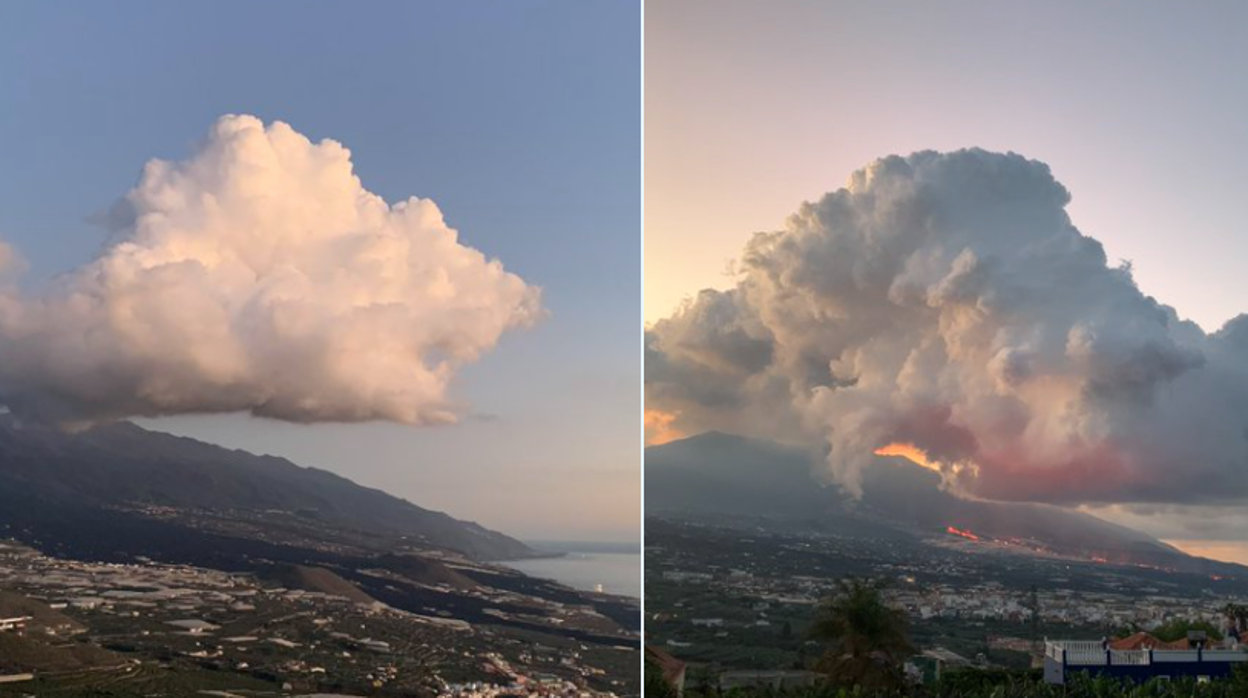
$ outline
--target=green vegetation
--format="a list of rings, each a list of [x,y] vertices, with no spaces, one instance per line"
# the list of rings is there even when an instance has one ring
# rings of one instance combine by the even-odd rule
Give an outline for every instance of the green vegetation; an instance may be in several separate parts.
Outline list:
[[[87,643],[77,641],[55,642],[34,637],[25,637],[12,633],[0,633],[0,674],[34,672],[63,672],[108,670],[124,666],[125,659],[116,654]]]
[[[183,667],[175,670],[143,665],[125,670],[68,672],[20,683],[0,684],[0,698],[35,696],[42,698],[134,698],[160,696],[197,696],[203,691],[236,692],[252,696],[281,696],[280,685],[235,673]]]
[[[1231,680],[1200,683],[1190,680],[1162,681],[1155,680],[1142,684],[1133,684],[1103,677],[1092,679],[1084,675],[1074,677],[1067,686],[1045,684],[1035,672],[1007,672],[999,670],[968,669],[948,672],[933,686],[885,688],[850,687],[830,681],[812,686],[777,690],[768,688],[740,689],[724,692],[713,690],[706,692],[686,687],[685,698],[1245,698],[1248,694],[1248,669],[1241,669]]]
[[[1190,631],[1204,632],[1210,641],[1219,641],[1223,638],[1221,631],[1213,624],[1206,621],[1192,621],[1184,619],[1175,619],[1147,632],[1166,643],[1186,639]],[[1129,626],[1113,632],[1114,637],[1125,637],[1144,629],[1134,626]]]
[[[1215,641],[1222,639],[1222,634],[1216,626],[1206,621],[1194,622],[1182,619],[1175,619],[1155,629],[1151,634],[1164,641],[1171,642],[1187,638],[1189,632],[1196,631],[1204,631],[1208,638]]]
[[[901,668],[903,660],[914,652],[906,631],[907,622],[904,612],[891,608],[884,602],[879,585],[856,579],[840,580],[838,592],[819,606],[810,634],[814,638],[828,643],[828,649],[816,664],[816,668],[837,683],[874,688],[892,688],[904,685],[905,678]]]
[[[1190,679],[1150,681],[1141,685],[1110,677],[1073,676],[1066,687],[1044,683],[1040,670],[1017,668],[967,668],[947,670],[933,683],[916,685],[909,682],[902,670],[903,663],[914,653],[905,613],[885,604],[879,584],[850,578],[840,581],[837,592],[819,605],[803,634],[827,648],[811,666],[827,678],[811,686],[778,688],[770,687],[720,689],[706,666],[691,668],[684,689],[684,698],[1248,698],[1248,666],[1239,667],[1231,679],[1200,683]],[[1207,623],[1179,619],[1154,630],[1155,636],[1168,641],[1185,638],[1189,631],[1205,631],[1212,640],[1221,638],[1216,628]],[[674,698],[675,691],[663,681],[658,668],[646,662],[646,696]],[[793,633],[787,621],[776,632],[787,640]],[[1014,667],[1024,666],[1031,659],[1027,652],[1017,652],[1020,656]]]

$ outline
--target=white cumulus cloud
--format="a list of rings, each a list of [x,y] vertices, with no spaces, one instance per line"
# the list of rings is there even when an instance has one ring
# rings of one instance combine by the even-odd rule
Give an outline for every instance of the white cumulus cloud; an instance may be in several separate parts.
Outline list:
[[[830,474],[850,491],[857,490],[876,449],[891,443],[908,443],[926,452],[952,489],[987,498],[1065,502],[1228,502],[1248,499],[1248,315],[1210,334],[1136,288],[1128,267],[1109,265],[1101,244],[1074,228],[1065,210],[1070,195],[1044,164],[1016,155],[969,150],[887,157],[854,174],[848,186],[801,207],[780,231],[756,235],[744,250],[736,285],[725,291],[705,291],[646,333],[646,407],[674,416],[672,428],[686,434],[712,428],[826,442]]]
[[[248,115],[231,115],[219,118],[198,150],[185,161],[150,160],[137,185],[108,214],[114,236],[95,260],[56,279],[49,289],[33,297],[8,289],[0,297],[0,398],[19,415],[65,423],[83,423],[139,415],[237,411],[297,422],[387,420],[415,425],[454,421],[457,410],[447,391],[457,369],[492,349],[505,331],[530,326],[542,315],[539,290],[460,241],[432,200],[413,198],[392,205],[365,189],[353,171],[349,150],[330,139],[315,144],[283,122],[264,123]],[[7,246],[0,259],[6,269],[17,263]]]

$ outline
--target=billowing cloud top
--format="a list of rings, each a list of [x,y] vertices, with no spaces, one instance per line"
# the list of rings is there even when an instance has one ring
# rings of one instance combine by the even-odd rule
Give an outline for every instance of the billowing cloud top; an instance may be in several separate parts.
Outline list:
[[[827,441],[831,474],[855,492],[875,450],[893,442],[916,446],[957,491],[988,498],[1068,502],[1233,501],[1248,497],[1248,316],[1240,316],[1212,335],[1137,290],[1128,266],[1110,267],[1101,245],[1073,227],[1064,209],[1070,197],[1044,164],[1014,155],[970,150],[884,158],[855,173],[847,187],[801,207],[780,232],[756,235],[746,247],[734,289],[703,292],[646,332],[647,408],[670,416],[670,427],[686,433],[712,428]]]
[[[184,162],[149,161],[137,186],[112,210],[113,240],[94,261],[63,276],[43,295],[28,298],[11,289],[0,298],[0,389],[3,401],[18,414],[63,422],[88,422],[134,415],[238,411],[298,422],[384,420],[415,424],[452,422],[456,415],[446,393],[455,370],[493,347],[503,332],[532,324],[541,314],[540,291],[459,241],[433,201],[412,198],[392,206],[363,188],[353,171],[348,149],[331,140],[313,143],[286,124],[233,115],[219,119],[198,151]]]

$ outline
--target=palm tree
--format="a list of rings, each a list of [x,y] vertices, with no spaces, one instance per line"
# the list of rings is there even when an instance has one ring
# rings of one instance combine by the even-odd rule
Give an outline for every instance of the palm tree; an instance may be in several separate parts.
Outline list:
[[[1233,633],[1237,635],[1241,641],[1248,639],[1244,637],[1245,631],[1248,631],[1248,605],[1243,605],[1232,603],[1227,603],[1223,610]]]
[[[830,646],[815,667],[839,685],[862,685],[868,688],[895,688],[904,685],[903,660],[914,651],[906,632],[907,620],[904,612],[888,607],[883,601],[880,585],[857,579],[839,581],[837,592],[820,604],[811,631],[811,637],[827,642]]]

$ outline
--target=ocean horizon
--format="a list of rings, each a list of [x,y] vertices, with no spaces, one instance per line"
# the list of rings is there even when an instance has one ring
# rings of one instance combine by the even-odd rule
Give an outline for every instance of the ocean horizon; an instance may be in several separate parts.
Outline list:
[[[558,557],[506,561],[502,564],[534,577],[549,579],[580,590],[605,592],[641,599],[641,564],[640,545],[636,543],[542,541],[529,543],[537,550],[563,554]]]

